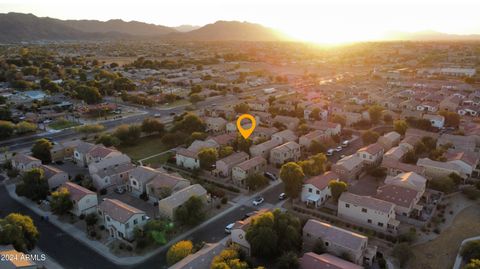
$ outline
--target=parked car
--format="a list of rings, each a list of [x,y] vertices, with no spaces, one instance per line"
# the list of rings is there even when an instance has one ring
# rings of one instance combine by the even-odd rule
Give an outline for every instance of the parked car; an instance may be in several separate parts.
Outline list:
[[[335,151],[338,152],[342,151],[343,148],[340,146],[339,146],[335,148]]]
[[[345,155],[341,155],[340,158],[341,159],[345,158],[347,156]]]
[[[277,180],[277,178],[274,174],[269,172],[265,172],[264,175],[266,177],[273,181]]]
[[[242,219],[243,220],[247,219],[247,218],[252,216],[258,213],[258,211],[251,211],[253,212],[246,213]]]
[[[230,234],[232,229],[235,224],[236,223],[232,223],[228,224],[225,228],[225,232],[228,234]]]
[[[161,114],[160,113],[156,113],[155,112],[154,117],[157,118],[161,117]]]
[[[285,200],[287,197],[288,196],[284,193],[281,193],[279,196],[279,200]]]
[[[334,150],[332,149],[328,149],[326,153],[327,156],[332,156],[334,152]]]
[[[258,197],[257,197],[252,201],[254,202],[252,202],[254,206],[257,206],[263,203],[264,202],[264,198],[260,196]]]
[[[122,194],[126,192],[125,188],[118,186],[117,186],[114,191],[115,193]]]
[[[350,140],[346,140],[342,142],[341,146],[345,148],[346,147],[348,146],[350,142],[348,141]]]

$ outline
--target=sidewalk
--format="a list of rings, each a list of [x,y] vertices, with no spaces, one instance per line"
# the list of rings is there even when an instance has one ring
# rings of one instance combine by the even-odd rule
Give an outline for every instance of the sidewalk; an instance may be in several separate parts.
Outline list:
[[[49,212],[45,212],[37,207],[36,203],[33,202],[26,198],[17,196],[15,192],[15,184],[5,185],[5,187],[10,197],[27,207],[40,216],[48,216],[48,221],[50,222],[86,246],[90,248],[106,258],[113,263],[119,265],[135,265],[143,262],[158,254],[167,250],[170,246],[179,241],[189,237],[190,235],[236,209],[247,204],[250,199],[267,191],[282,182],[278,180],[264,189],[250,196],[246,196],[242,195],[233,206],[193,228],[169,241],[166,245],[162,246],[147,254],[140,256],[122,257],[118,257],[111,253],[108,247],[97,241],[88,239],[86,236],[85,232],[68,223],[60,222],[57,216]]]

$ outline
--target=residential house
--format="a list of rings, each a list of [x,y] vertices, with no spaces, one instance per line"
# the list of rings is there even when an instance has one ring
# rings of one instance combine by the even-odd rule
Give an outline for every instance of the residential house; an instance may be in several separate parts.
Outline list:
[[[156,176],[147,183],[146,184],[146,193],[150,201],[154,203],[167,197],[172,194],[190,186],[190,181],[184,178],[177,174],[170,174],[166,172],[158,172]]]
[[[383,159],[383,160],[388,159],[395,161],[402,161],[405,155],[408,151],[405,147],[397,146],[395,147],[393,147],[384,154]]]
[[[395,176],[402,173],[411,171],[423,176],[425,175],[425,169],[426,168],[411,164],[403,163],[399,161],[390,159],[391,158],[384,158],[381,164],[381,167],[383,167],[387,169],[387,175],[391,176]]]
[[[398,133],[394,131],[392,131],[380,137],[377,142],[383,147],[385,151],[386,151],[398,145],[400,141],[401,137],[402,136]]]
[[[447,160],[447,162],[451,163],[456,164],[460,167],[461,171],[461,174],[465,175],[469,179],[474,173],[477,167],[479,162],[479,158],[477,154],[476,153],[461,151],[450,150],[445,153],[445,156]]]
[[[319,239],[323,242],[326,252],[339,256],[348,256],[353,263],[360,265],[371,265],[376,254],[376,247],[368,247],[368,237],[316,220],[312,219],[309,219],[303,228],[303,242],[305,250],[312,250]]]
[[[55,143],[52,147],[50,151],[52,162],[62,161],[66,159],[71,160],[73,159],[74,154],[74,150],[80,142],[84,142],[80,140],[74,140],[72,141]]]
[[[315,130],[311,132],[300,137],[299,142],[303,149],[309,149],[313,141],[322,142],[328,140],[329,136],[322,131],[318,130]]]
[[[382,200],[369,196],[361,196],[347,192],[343,192],[339,199],[337,216],[346,220],[352,221],[360,225],[384,232],[396,234],[398,229],[399,221],[395,219],[395,205],[394,203]]]
[[[223,132],[225,131],[227,122],[224,118],[218,117],[207,117],[205,118],[206,130],[209,132],[215,132],[213,133]]]
[[[270,151],[274,148],[283,143],[280,142],[272,139],[256,145],[251,146],[249,150],[252,157],[262,157],[266,159],[270,157]]]
[[[328,115],[328,110],[324,109],[323,105],[319,104],[313,104],[305,107],[304,112],[304,118],[305,120],[316,119],[317,117],[321,119],[326,119]],[[314,115],[312,114],[315,110],[316,108],[318,112],[318,115]]]
[[[299,119],[295,117],[291,117],[287,116],[278,115],[274,117],[273,122],[275,123],[277,122],[282,124],[285,125],[286,128],[290,130],[295,130],[298,126],[300,122],[300,120]]]
[[[44,172],[45,179],[47,179],[49,187],[51,190],[56,188],[66,182],[67,182],[69,177],[67,173],[55,167],[46,165],[41,165],[40,170],[41,168]]]
[[[133,194],[138,197],[142,194],[147,192],[147,184],[155,177],[160,173],[160,171],[150,167],[144,166],[137,166],[130,171],[128,177],[127,191],[131,192]]]
[[[313,128],[311,129],[320,130],[327,134],[331,136],[340,134],[341,130],[341,125],[337,123],[328,122],[320,121],[316,121],[309,127]]]
[[[432,126],[436,128],[443,128],[445,121],[445,117],[441,115],[431,114],[424,114],[422,118],[430,121]]]
[[[362,171],[363,167],[363,160],[357,156],[355,155],[350,155],[341,159],[334,164],[332,166],[331,170],[337,174],[338,174],[341,180],[348,182],[350,182],[354,179],[358,179]]]
[[[477,152],[476,146],[475,137],[471,136],[466,136],[447,134],[442,134],[437,140],[437,147],[439,147],[443,145],[449,145],[451,149],[458,151],[473,152]]]
[[[439,105],[440,110],[448,111],[452,112],[456,112],[459,105],[462,100],[462,99],[457,96],[450,96],[441,101]]]
[[[216,161],[216,167],[214,171],[213,171],[216,176],[225,177],[230,177],[232,168],[236,165],[249,159],[249,155],[242,151],[240,152],[235,152],[228,156]]]
[[[414,172],[404,172],[394,176],[387,176],[384,182],[385,184],[389,185],[393,185],[407,188],[423,193],[425,192],[426,186],[427,181],[426,178]]]
[[[291,141],[273,148],[270,152],[270,163],[276,165],[281,165],[289,161],[298,161],[301,155],[301,147],[298,143]]]
[[[129,162],[117,164],[105,167],[102,169],[90,174],[92,178],[93,184],[97,190],[105,189],[112,187],[123,187],[127,186],[129,172],[135,167]]]
[[[329,186],[330,181],[338,181],[339,177],[335,172],[328,171],[323,174],[316,176],[307,179],[303,185],[301,195],[301,201],[308,205],[312,204],[316,207],[320,207],[330,196],[331,198],[331,192]]]
[[[100,216],[101,221],[109,233],[110,237],[117,239],[122,239],[128,241],[132,241],[134,238],[134,231],[137,227],[141,229],[147,222],[149,218],[144,211],[141,210],[115,199],[104,198],[98,207],[98,213]]]
[[[237,221],[235,223],[231,230],[231,239],[233,244],[239,247],[248,255],[251,255],[250,248],[250,243],[247,241],[246,236],[247,231],[251,224],[254,219],[262,214],[263,214],[268,211],[266,210],[260,210],[255,213],[255,214],[250,216],[245,219]]]
[[[166,217],[171,220],[174,220],[175,216],[175,211],[193,196],[199,197],[205,204],[208,203],[207,191],[199,184],[194,184],[173,193],[169,196],[165,198],[158,201],[158,204],[160,215]]]
[[[233,133],[225,133],[227,134],[222,134],[208,138],[206,141],[207,143],[211,143],[212,145],[227,146],[232,145],[237,136],[237,134]]]
[[[25,172],[30,170],[34,168],[38,168],[41,167],[42,163],[40,160],[32,156],[21,153],[17,153],[12,157],[11,161],[12,167],[16,169],[21,172]]]
[[[333,255],[327,254],[325,253],[320,255],[313,252],[307,252],[299,259],[300,269],[324,269],[322,268],[329,269],[363,269],[363,267],[359,265],[350,262],[337,257]]]
[[[446,177],[453,173],[458,175],[463,178],[467,178],[469,176],[464,174],[462,168],[459,164],[452,162],[445,162],[435,161],[428,158],[422,158],[417,161],[417,166],[423,167],[425,170],[425,176],[429,179],[445,178]]]
[[[87,142],[81,141],[76,145],[74,149],[73,160],[77,165],[82,167],[86,167],[88,166],[87,155],[88,152],[95,147],[95,145]]]
[[[374,165],[379,164],[382,160],[383,155],[384,153],[384,149],[380,143],[374,143],[362,148],[357,151],[355,155],[359,158],[367,165]]]
[[[95,213],[97,210],[98,202],[97,193],[94,192],[76,184],[72,182],[65,182],[63,186],[69,191],[70,195],[70,200],[72,201],[73,205],[72,209],[69,211],[73,214],[77,216],[84,215],[84,216],[91,213]]]
[[[294,141],[293,142],[297,141],[298,137],[292,130],[288,129],[281,131],[276,133],[271,136],[271,140],[273,140],[277,141],[282,144],[285,143],[290,142]]]
[[[85,157],[87,165],[93,163],[93,162],[97,163],[104,159],[112,157],[121,155],[122,153],[114,149],[105,147],[102,145],[95,145],[95,146],[85,153]]]
[[[176,152],[176,165],[180,167],[186,168],[192,170],[199,169],[200,167],[200,163],[197,152],[192,151],[184,148],[179,148]]]
[[[422,191],[418,191],[414,189],[392,184],[387,184],[378,188],[377,193],[374,197],[381,200],[393,203],[395,204],[395,212],[397,215],[408,216],[417,215],[421,212],[422,208],[418,203],[424,192]]]
[[[170,269],[210,269],[213,258],[219,255],[222,251],[228,247],[228,236],[220,241],[215,243],[206,243],[201,249],[194,253],[189,255],[173,265],[168,268]]]
[[[232,179],[236,185],[240,186],[245,187],[245,180],[246,178],[255,174],[263,174],[265,170],[267,165],[267,161],[261,156],[257,156],[250,159],[234,166],[232,169]]]

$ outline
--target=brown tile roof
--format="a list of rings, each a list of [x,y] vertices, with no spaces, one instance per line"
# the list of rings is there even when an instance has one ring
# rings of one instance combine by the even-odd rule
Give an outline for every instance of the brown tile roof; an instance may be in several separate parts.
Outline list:
[[[89,155],[95,158],[102,158],[106,157],[110,154],[114,152],[117,152],[117,150],[105,147],[100,145],[97,145],[88,151]]]
[[[148,186],[152,186],[155,188],[162,188],[164,187],[169,188],[173,188],[178,182],[182,181],[186,181],[186,179],[182,178],[182,177],[162,172],[163,173],[158,173],[148,184]]]
[[[311,252],[306,252],[300,260],[300,268],[303,269],[362,269],[363,267],[332,255],[326,253],[319,255],[315,253]]]
[[[420,175],[424,175],[425,171],[425,168],[416,165],[404,163],[397,161],[385,158],[384,158],[381,165],[382,167],[395,169],[407,172],[409,171],[414,172]]]
[[[305,184],[310,184],[314,186],[318,189],[321,190],[326,188],[331,180],[334,180],[339,179],[339,176],[335,173],[331,171],[329,171],[327,172],[317,176],[312,177],[307,180],[306,180]]]
[[[475,167],[477,164],[479,160],[478,157],[476,157],[474,153],[461,151],[449,151],[445,153],[445,156],[449,162],[450,161],[459,160],[464,162],[473,167]]]
[[[37,161],[41,161],[40,160],[32,156],[20,153],[18,153],[14,155],[13,159],[16,163],[20,163],[27,164],[31,162]]]
[[[242,162],[236,166],[245,171],[250,169],[262,163],[265,163],[266,165],[266,160],[262,157],[260,155],[249,160]]]
[[[364,207],[383,212],[387,214],[395,207],[394,203],[382,200],[369,196],[362,196],[347,192],[343,192],[339,199],[339,200],[348,203]]]
[[[377,154],[383,150],[383,147],[378,143],[373,143],[375,144],[371,144],[358,150],[357,152],[362,152],[364,151],[372,155],[373,155]]]
[[[80,200],[85,196],[91,194],[96,194],[96,193],[83,187],[72,182],[65,182],[63,186],[64,187],[68,190],[70,194],[70,198],[75,201],[79,201]]]
[[[418,191],[408,188],[388,184],[378,188],[377,193],[374,197],[384,201],[390,202],[400,206],[409,208],[413,204],[415,199],[418,195]]]
[[[138,214],[145,214],[145,212],[139,209],[133,207],[118,200],[114,199],[110,199],[106,198],[99,204],[99,209],[112,218],[121,223],[124,223],[130,219],[133,215]]]
[[[41,168],[42,168],[44,172],[45,178],[51,178],[53,176],[61,173],[65,173],[65,172],[55,167],[50,166],[46,165],[42,165]]]
[[[368,241],[367,237],[332,225],[327,223],[322,222],[313,219],[309,219],[303,228],[304,234],[307,233],[317,238],[320,237],[323,241],[327,241],[334,244],[351,250],[356,252],[361,250],[364,246],[365,247]]]

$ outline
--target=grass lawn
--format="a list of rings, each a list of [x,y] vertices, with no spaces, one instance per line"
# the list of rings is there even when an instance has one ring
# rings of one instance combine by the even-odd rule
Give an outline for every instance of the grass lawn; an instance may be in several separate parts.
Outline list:
[[[450,227],[442,231],[439,237],[430,242],[413,247],[413,252],[415,253],[415,257],[411,259],[407,268],[416,269],[443,269],[452,268],[461,243],[465,239],[471,237],[480,235],[480,207],[478,203],[465,209],[458,214]]]
[[[168,159],[174,155],[172,152],[170,152],[157,156],[153,157],[143,161],[144,166],[145,165],[149,165],[154,168],[158,168],[159,167],[163,164],[167,162]]]
[[[80,125],[80,124],[75,122],[69,121],[65,121],[61,120],[63,121],[56,121],[49,124],[49,128],[57,130],[61,130],[63,129],[72,127]]]
[[[126,154],[134,160],[139,160],[158,153],[168,150],[167,146],[164,145],[161,141],[161,136],[157,135],[153,135],[138,139],[138,142],[134,145],[130,146],[126,146],[122,145],[118,146],[118,150]]]

